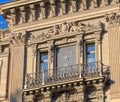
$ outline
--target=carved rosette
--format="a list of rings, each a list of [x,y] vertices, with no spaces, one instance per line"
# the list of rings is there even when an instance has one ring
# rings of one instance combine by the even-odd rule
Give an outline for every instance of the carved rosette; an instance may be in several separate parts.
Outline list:
[[[24,45],[26,41],[26,35],[21,33],[14,33],[16,34],[12,34],[10,38],[10,42],[12,46],[17,46]]]

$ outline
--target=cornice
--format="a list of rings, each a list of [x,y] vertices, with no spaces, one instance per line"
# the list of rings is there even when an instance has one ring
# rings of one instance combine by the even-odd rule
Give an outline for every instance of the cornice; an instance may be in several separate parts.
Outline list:
[[[9,40],[5,40],[7,41],[0,41],[0,46],[7,45],[9,45]]]
[[[36,21],[23,24],[17,25],[11,28],[11,29],[13,32],[17,32],[22,30],[31,31],[41,29],[52,26],[56,24],[60,24],[62,22],[71,22],[76,20],[76,21],[80,20],[78,21],[83,21],[91,19],[96,18],[104,17],[106,13],[113,12],[119,12],[119,4],[114,4],[116,5],[112,5],[100,8],[93,9],[89,10],[83,11],[78,12],[65,15],[51,18],[40,20]]]
[[[44,1],[42,0],[17,0],[19,1],[15,1],[7,3],[0,5],[1,10],[4,10],[17,7],[20,6],[34,3]]]

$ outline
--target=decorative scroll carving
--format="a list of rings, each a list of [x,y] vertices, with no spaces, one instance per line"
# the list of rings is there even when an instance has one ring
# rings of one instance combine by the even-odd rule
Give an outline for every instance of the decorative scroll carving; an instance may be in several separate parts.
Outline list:
[[[16,33],[18,34],[14,34],[10,37],[10,41],[13,46],[16,46],[21,45],[25,43],[25,40],[26,36],[21,33]]]
[[[48,29],[47,33],[42,32],[41,34],[35,37],[36,36],[31,35],[30,39],[33,40],[38,40],[36,39],[43,40],[50,38],[55,35],[63,34],[67,34],[75,32],[78,33],[76,32],[83,33],[88,32],[93,30],[94,31],[96,29],[101,28],[101,22],[100,22],[96,25],[92,25],[88,24],[90,23],[86,24],[79,22],[76,21],[72,22],[68,22],[70,23],[65,22],[61,24],[57,25],[54,26]]]
[[[106,22],[107,22],[111,25],[118,24],[120,24],[120,14],[118,13],[113,12],[110,14],[105,14],[105,18]]]

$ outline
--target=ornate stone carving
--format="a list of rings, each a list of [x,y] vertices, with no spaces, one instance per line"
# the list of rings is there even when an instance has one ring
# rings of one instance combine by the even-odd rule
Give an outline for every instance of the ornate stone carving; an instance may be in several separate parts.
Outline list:
[[[40,2],[40,16],[42,19],[46,18],[45,10],[45,6],[44,2]]]
[[[76,9],[77,4],[76,6],[76,2],[77,1],[73,0],[71,1],[72,11],[73,12],[75,12],[77,8]]]
[[[92,3],[93,1],[93,6],[94,8],[98,7],[98,3],[97,0],[93,0]]]
[[[60,14],[64,14],[62,15],[66,14],[66,6],[65,2],[61,1],[60,8]]]
[[[96,25],[92,25],[88,24],[90,23],[86,24],[79,22],[76,21],[72,22],[68,22],[70,23],[65,22],[61,24],[52,26],[52,27],[48,29],[47,33],[42,32],[40,35],[36,36],[35,36],[31,34],[30,39],[31,40],[37,40],[37,39],[41,40],[45,40],[54,36],[55,35],[62,34],[60,35],[64,34],[75,33],[73,32],[79,33],[83,33],[83,34],[87,32],[94,31],[94,30],[99,28],[100,30],[101,28],[101,22],[100,22]]]
[[[68,94],[64,93],[59,97],[57,98],[56,102],[66,102],[66,95]]]
[[[55,1],[53,0],[51,1],[50,2],[50,16],[52,17],[56,16],[56,12],[55,9],[56,9],[55,5]]]
[[[30,9],[31,13],[30,16],[30,20],[34,20],[33,21],[36,19],[35,8],[33,3],[31,6],[30,4]]]
[[[87,8],[87,1],[86,0],[82,0],[82,6],[85,11]]]
[[[120,14],[118,13],[113,12],[110,14],[105,14],[105,18],[106,22],[107,22],[111,25],[113,25],[120,24]]]
[[[18,34],[14,33],[16,34],[12,34],[10,38],[10,43],[14,46],[22,45],[25,44],[26,35],[24,35],[21,33],[16,33]]]
[[[26,14],[25,9],[24,7],[20,7],[21,13],[21,20],[20,18],[21,23],[25,23],[26,18]]]

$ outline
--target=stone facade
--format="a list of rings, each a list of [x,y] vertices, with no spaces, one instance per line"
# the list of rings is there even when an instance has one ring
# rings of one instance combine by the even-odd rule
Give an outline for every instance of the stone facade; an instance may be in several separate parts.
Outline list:
[[[9,24],[9,28],[4,30],[0,30],[0,102],[120,102],[120,71],[119,67],[120,63],[119,59],[120,53],[120,47],[116,45],[118,45],[120,41],[120,37],[119,33],[120,27],[120,1],[118,0],[17,0],[13,2],[0,5],[0,13],[5,17]],[[96,50],[89,53],[91,54],[95,54],[95,62],[87,63],[88,59],[87,54],[87,45],[93,44]],[[42,66],[43,61],[48,64],[47,70],[43,70]],[[48,60],[42,59],[42,54],[47,52],[48,56]]]

